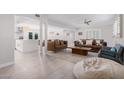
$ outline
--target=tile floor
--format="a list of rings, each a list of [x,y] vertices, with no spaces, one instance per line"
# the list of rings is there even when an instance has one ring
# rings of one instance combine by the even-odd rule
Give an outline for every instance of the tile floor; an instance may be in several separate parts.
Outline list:
[[[97,56],[97,55],[98,54],[89,52],[88,56],[85,56],[74,54],[71,53],[71,50],[66,50],[55,53],[49,52],[45,57],[44,55],[37,53],[39,52],[27,53],[23,53],[16,51],[15,52],[15,64],[7,67],[3,68],[0,69],[0,78],[3,79],[73,79],[75,78],[73,74],[73,66],[78,62],[87,58]]]

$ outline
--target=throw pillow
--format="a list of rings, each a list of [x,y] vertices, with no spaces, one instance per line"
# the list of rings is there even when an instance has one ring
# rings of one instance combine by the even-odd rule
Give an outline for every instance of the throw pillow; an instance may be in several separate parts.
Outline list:
[[[100,44],[100,40],[96,40],[96,43],[99,44]]]
[[[92,45],[96,45],[97,44],[96,40],[93,40],[92,43]]]
[[[117,52],[116,48],[114,46],[113,48],[112,46],[111,51],[116,52]]]
[[[84,45],[86,44],[86,40],[84,38],[82,41]]]
[[[92,40],[87,40],[86,43],[88,45],[92,45]]]
[[[79,40],[79,42],[82,46],[83,44],[82,40]]]

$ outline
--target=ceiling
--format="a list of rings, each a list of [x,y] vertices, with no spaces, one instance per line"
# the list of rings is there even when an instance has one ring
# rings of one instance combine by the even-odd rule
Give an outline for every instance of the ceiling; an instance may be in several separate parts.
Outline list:
[[[76,28],[89,27],[98,27],[105,26],[113,24],[114,18],[115,15],[113,14],[49,14],[47,15],[48,19],[48,23],[52,24],[52,23],[57,25],[57,24],[68,27],[72,28]],[[91,25],[88,25],[84,24],[84,20],[86,19],[91,20],[93,21],[89,24]]]
[[[33,17],[20,16],[16,16],[16,24],[18,24],[22,23],[20,24],[24,23],[36,25],[39,25],[40,24],[38,20],[31,18]]]
[[[67,28],[71,28],[78,29],[84,27],[98,27],[111,25],[113,24],[115,15],[113,14],[40,14],[43,15],[47,16],[48,20],[48,24],[59,26]],[[35,14],[22,14],[20,15],[16,15],[18,16],[22,16],[29,17],[35,19],[35,21],[33,20],[29,20],[36,24],[39,24],[38,20],[39,19],[35,17]],[[91,20],[93,21],[89,24],[91,25],[88,25],[84,24],[84,20],[86,20],[84,19]],[[27,18],[20,18],[21,21],[25,21],[29,19]]]

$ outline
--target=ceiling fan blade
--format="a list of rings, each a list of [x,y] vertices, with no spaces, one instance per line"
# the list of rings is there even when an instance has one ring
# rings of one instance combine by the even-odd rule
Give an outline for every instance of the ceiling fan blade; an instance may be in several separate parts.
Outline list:
[[[88,23],[93,21],[89,20]]]
[[[89,21],[86,19],[84,19],[84,24],[91,25],[89,23],[93,21],[89,20]]]

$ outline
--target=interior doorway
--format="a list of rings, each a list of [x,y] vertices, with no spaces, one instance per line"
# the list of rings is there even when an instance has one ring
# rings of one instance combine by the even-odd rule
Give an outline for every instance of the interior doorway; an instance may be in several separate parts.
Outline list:
[[[39,46],[40,34],[40,30],[39,21],[31,18],[30,17],[20,16],[15,16],[15,46],[16,50],[17,50],[23,53],[28,53],[36,51],[38,51]]]
[[[68,43],[68,47],[70,47],[74,46],[74,43],[75,35],[74,31],[70,31],[66,30],[64,32],[64,38]]]
[[[33,15],[33,18],[30,16],[21,15],[21,16],[16,15],[15,18],[15,49],[22,53],[27,53],[36,52],[36,51],[40,54],[46,55],[47,53],[47,28],[48,30],[47,22],[47,18],[42,15],[41,15],[38,17],[35,16],[37,15]]]

